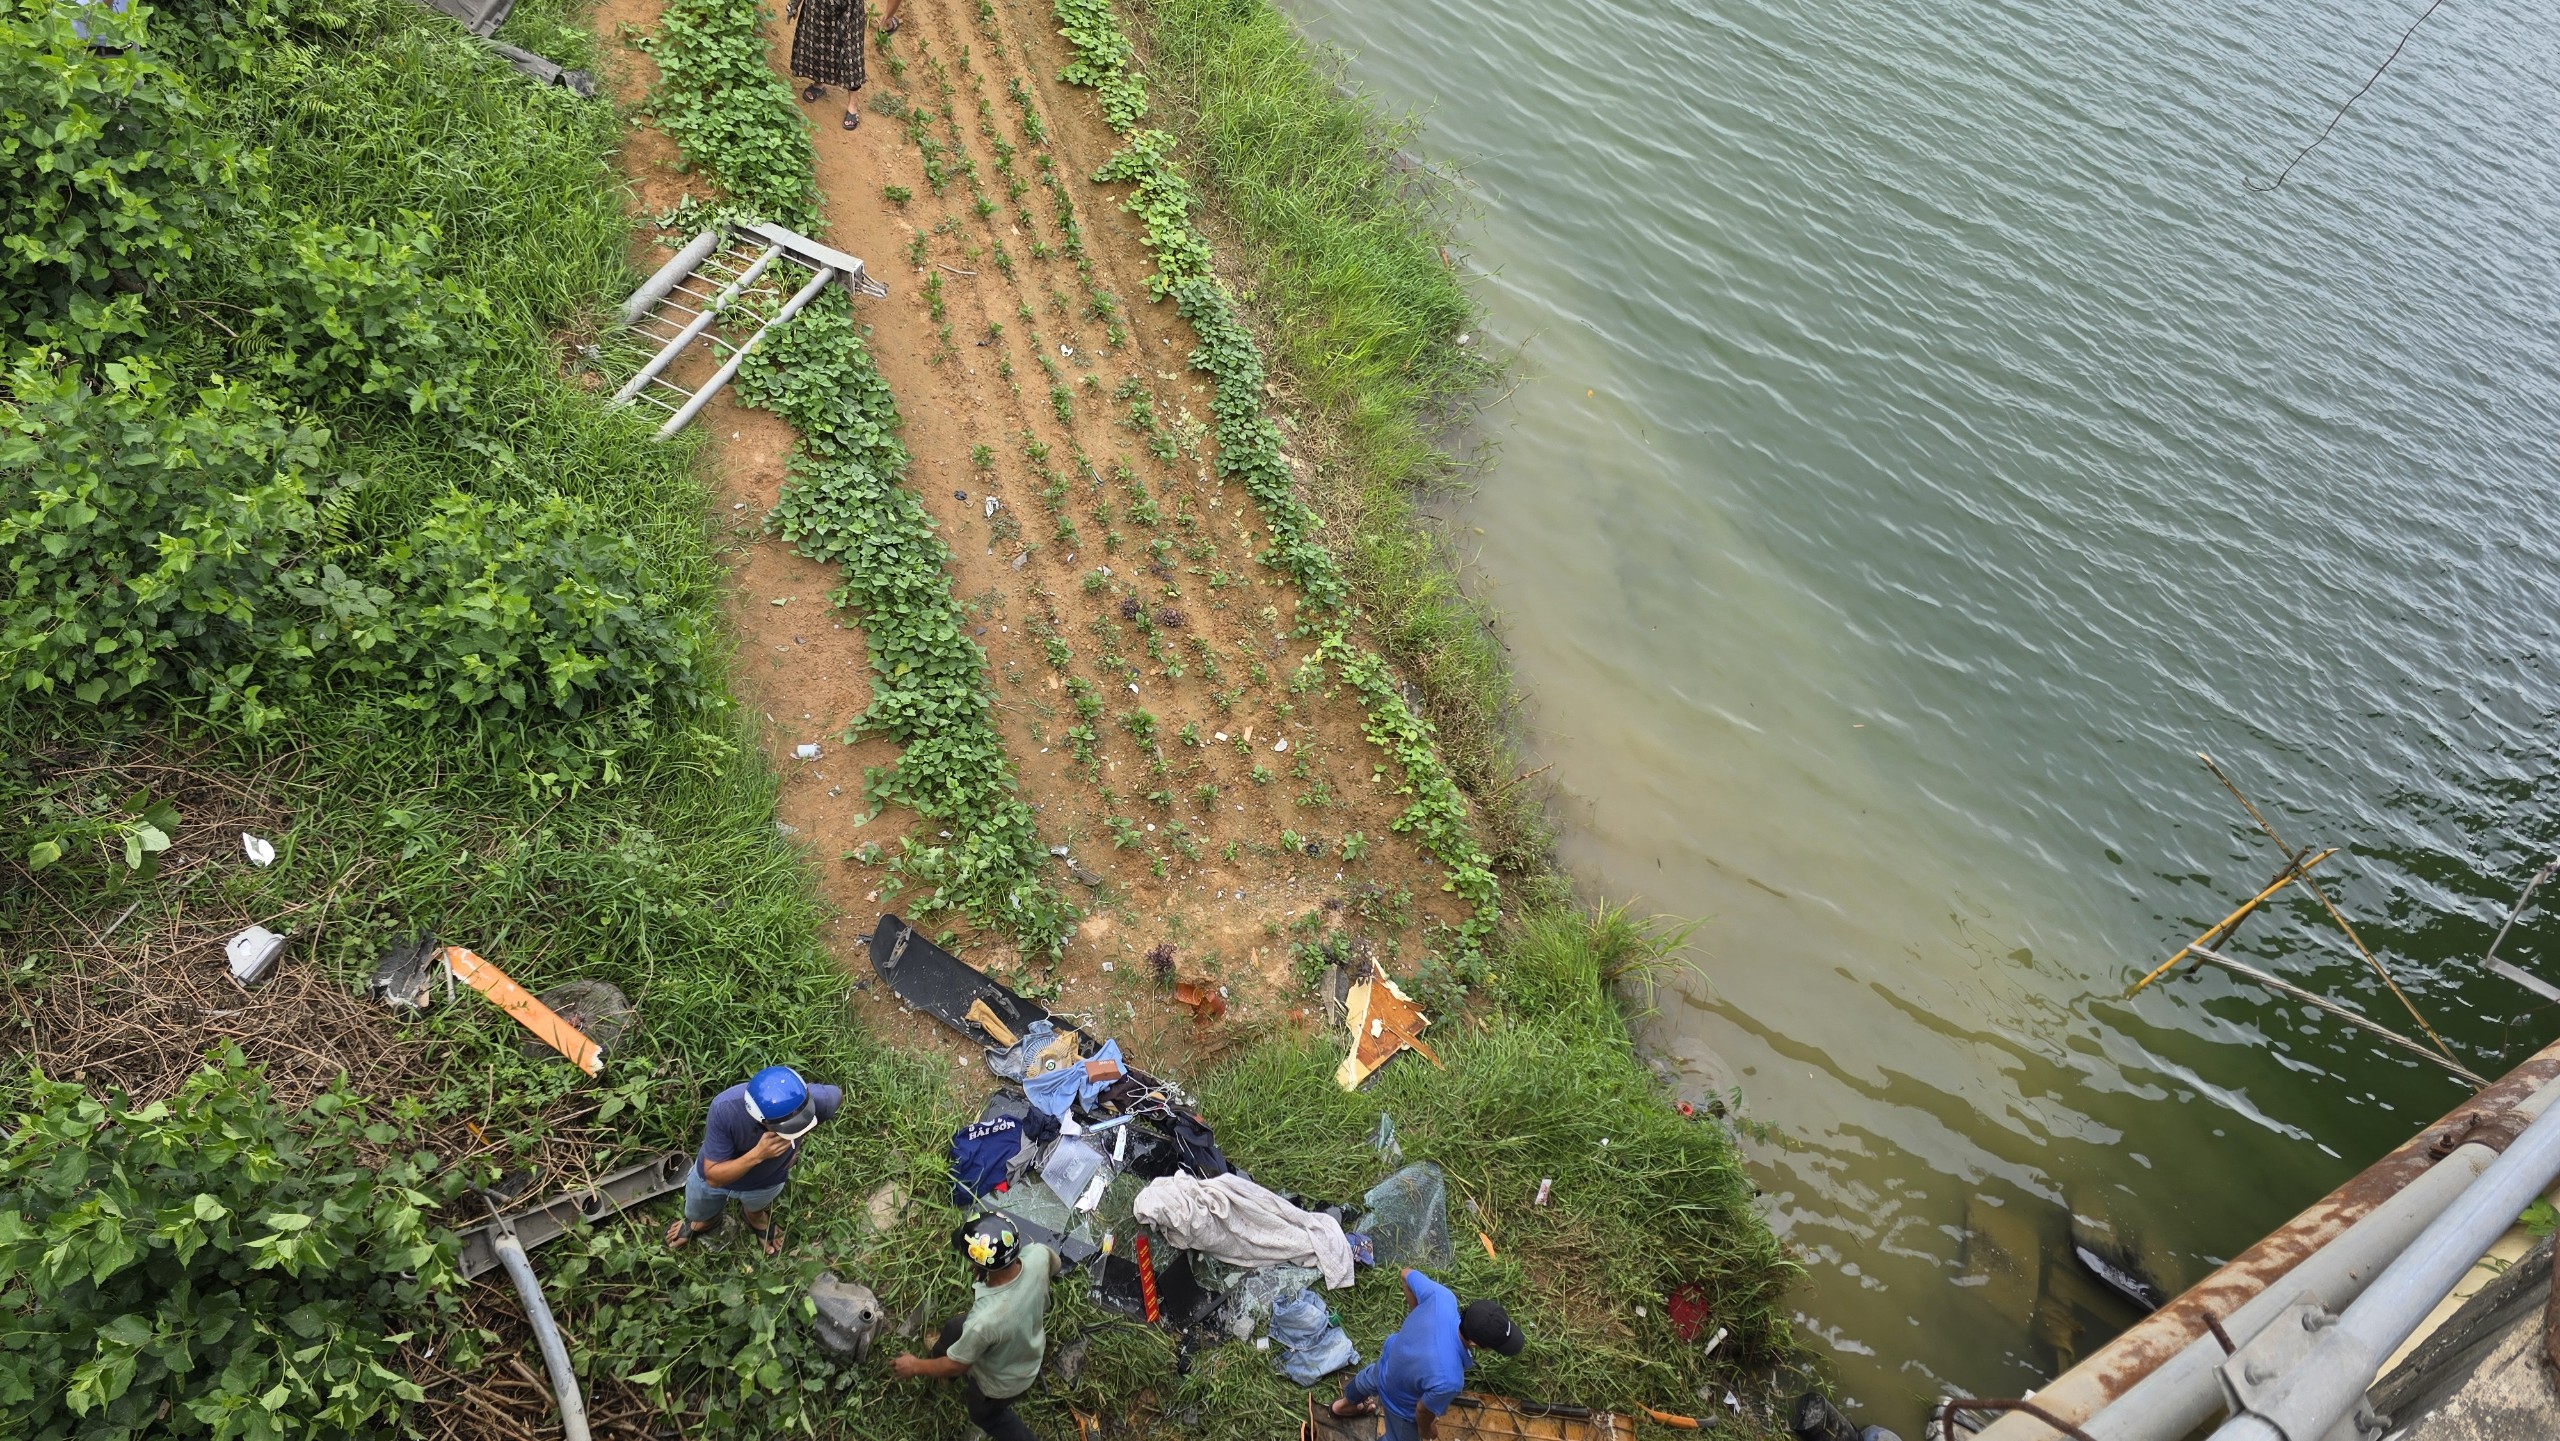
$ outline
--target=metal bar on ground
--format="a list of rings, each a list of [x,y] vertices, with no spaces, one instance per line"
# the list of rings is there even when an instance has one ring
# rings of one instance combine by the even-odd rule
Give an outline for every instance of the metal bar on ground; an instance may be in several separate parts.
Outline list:
[[[565,1235],[581,1222],[592,1224],[654,1198],[682,1188],[694,1157],[687,1151],[671,1151],[608,1174],[591,1184],[506,1213],[522,1244],[530,1250]],[[461,1248],[456,1262],[465,1280],[474,1280],[501,1265],[494,1246],[495,1222],[486,1222],[460,1231]]]
[[[655,272],[624,302],[621,313],[625,326],[633,324],[689,274],[707,260],[719,246],[722,238],[719,230],[715,228],[700,233]]]
[[[2223,919],[2199,934],[2195,941],[2182,948],[2147,974],[2125,993],[2125,999],[2130,999],[2186,958],[2195,947],[2211,943],[2224,932],[2234,928],[2259,905],[2285,886],[2300,878],[2310,869],[2336,853],[2334,847],[2306,860],[2296,859],[2267,886]]]
[[[684,407],[662,424],[656,438],[663,440],[680,431],[730,380],[758,341],[775,326],[786,323],[838,276],[833,268],[821,268],[767,323],[739,344],[723,365],[693,396]]]
[[[765,222],[756,222],[745,226],[747,230],[772,243],[785,247],[812,269],[831,269],[844,279],[851,290],[878,298],[888,294],[885,285],[870,276],[860,259],[782,227]]]
[[[627,404],[647,383],[670,364],[696,338],[711,325],[721,310],[783,253],[781,247],[775,246],[764,251],[746,273],[723,290],[709,309],[686,326],[677,341],[666,347],[615,394],[612,404]]]
[[[2374,1022],[2349,1007],[2207,947],[2191,945],[2186,953],[2231,971],[2266,988],[2308,1004],[2392,1044],[2434,1062],[2477,1087],[2488,1086],[2488,1080],[2433,1049]]]

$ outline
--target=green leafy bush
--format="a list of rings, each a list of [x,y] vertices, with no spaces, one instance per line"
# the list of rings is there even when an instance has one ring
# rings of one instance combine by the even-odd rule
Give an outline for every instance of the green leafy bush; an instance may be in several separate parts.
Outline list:
[[[0,214],[0,331],[94,353],[105,332],[134,328],[131,306],[110,306],[116,294],[158,285],[191,260],[239,203],[249,168],[237,146],[201,126],[202,109],[186,79],[141,48],[101,55],[75,32],[72,16],[85,13],[93,26],[137,26],[100,6],[79,13],[69,6],[15,2],[0,10]]]
[[[1094,88],[1104,116],[1113,129],[1126,132],[1147,114],[1146,88],[1133,71],[1134,49],[1122,32],[1107,0],[1058,0],[1055,6],[1061,32],[1069,41],[1075,56],[1058,77],[1067,84]],[[1023,101],[1027,113],[1030,108],[1027,95]]]
[[[10,367],[0,399],[0,662],[0,674],[12,690],[66,692],[82,702],[112,701],[144,686],[181,683],[224,704],[257,708],[257,657],[283,626],[270,591],[278,571],[307,544],[315,523],[313,479],[326,433],[290,419],[248,385],[220,381],[190,392],[145,358],[109,362],[93,374],[46,352],[31,352]]]
[[[344,406],[362,396],[389,395],[414,412],[464,413],[489,344],[486,330],[493,324],[486,295],[462,280],[429,274],[439,235],[429,216],[407,212],[386,231],[363,225],[322,225],[302,219],[272,238],[254,264],[253,282],[264,298],[241,348],[279,382],[313,403]]]
[[[341,664],[360,673],[387,672],[406,683],[403,706],[461,716],[545,711],[573,717],[608,706],[658,699],[690,710],[705,698],[696,662],[702,645],[693,613],[649,577],[649,558],[629,533],[608,530],[586,508],[556,494],[530,504],[493,504],[453,494],[409,537],[392,546],[383,562],[384,579],[397,590],[397,610],[380,591],[364,598],[363,613],[378,623],[365,639],[393,656],[387,664],[351,656]],[[306,585],[304,593],[347,614],[357,610],[347,591]]]
[[[598,1228],[587,1238],[585,1255],[550,1263],[561,1286],[584,1286],[596,1302],[587,1342],[628,1382],[643,1389],[665,1414],[696,1410],[703,1435],[839,1435],[845,1412],[859,1409],[866,1380],[880,1374],[829,1354],[816,1340],[809,1288],[824,1264],[812,1258],[776,1262],[733,1252],[699,1264],[667,1252],[651,1235],[624,1228]]]
[[[316,1438],[378,1434],[420,1390],[388,1365],[409,1324],[449,1309],[459,1284],[451,1236],[429,1232],[427,1213],[452,1194],[453,1181],[430,1182],[430,1158],[377,1159],[398,1133],[369,1119],[358,1097],[333,1090],[296,1115],[283,1113],[236,1050],[227,1050],[169,1101],[138,1106],[35,1076],[33,1106],[0,1156],[0,1432],[27,1438],[112,1438],[142,1433],[253,1438]]]
[[[1197,203],[1188,182],[1171,162],[1174,139],[1161,129],[1138,131],[1093,177],[1096,183],[1131,182],[1135,188],[1123,207],[1140,218],[1146,229],[1148,247],[1158,261],[1159,271],[1149,279],[1151,293],[1160,299],[1178,283],[1211,274],[1211,254],[1208,242],[1191,227],[1191,215]]]
[[[60,864],[84,880],[101,880],[110,889],[129,879],[151,880],[179,822],[175,804],[142,788],[117,797],[110,786],[93,778],[35,780],[22,756],[0,761],[0,834],[10,835],[13,853],[0,856],[32,873]]]
[[[545,711],[574,718],[600,708],[657,700],[686,709],[701,702],[699,626],[628,535],[607,532],[583,505],[555,496],[527,505],[452,495],[387,551],[328,542],[316,469],[327,433],[286,418],[271,400],[234,381],[186,392],[145,358],[106,363],[95,375],[40,351],[20,357],[0,402],[0,675],[10,687],[102,704],[153,686],[199,694],[254,728],[281,714],[280,701],[324,678],[387,684],[405,707],[461,719]]]

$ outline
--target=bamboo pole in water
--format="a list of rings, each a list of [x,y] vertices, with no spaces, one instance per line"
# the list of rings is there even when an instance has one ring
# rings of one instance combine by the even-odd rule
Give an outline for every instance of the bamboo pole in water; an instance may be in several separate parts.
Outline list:
[[[2365,1017],[2342,1004],[2207,947],[2190,946],[2185,953],[2229,970],[2262,986],[2315,1007],[2381,1039],[2442,1066],[2478,1088],[2485,1088],[2489,1081],[2452,1060]]]
[[[2195,941],[2180,949],[2146,975],[2125,993],[2125,999],[2130,999],[2193,953],[2222,940],[2262,903],[2285,886],[2305,877],[2310,869],[2336,853],[2334,847],[2307,858],[2293,858],[2282,872],[2263,889],[2222,920],[2199,934]]]

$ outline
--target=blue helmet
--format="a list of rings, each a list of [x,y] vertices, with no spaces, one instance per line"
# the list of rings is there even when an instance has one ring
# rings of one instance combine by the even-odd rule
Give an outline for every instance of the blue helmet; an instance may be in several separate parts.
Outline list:
[[[748,1111],[765,1129],[794,1140],[813,1127],[818,1119],[807,1085],[795,1070],[786,1066],[770,1066],[756,1072],[747,1083],[745,1100]]]

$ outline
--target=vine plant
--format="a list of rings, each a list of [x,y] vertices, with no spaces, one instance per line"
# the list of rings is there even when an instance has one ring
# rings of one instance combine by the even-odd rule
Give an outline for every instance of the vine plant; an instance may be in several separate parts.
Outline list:
[[[703,169],[736,204],[768,219],[808,232],[820,219],[813,147],[807,122],[794,104],[789,85],[774,73],[766,55],[765,8],[752,0],[670,0],[662,12],[659,32],[646,43],[661,72],[649,100],[657,125],[678,145],[688,169]]]
[[[1139,129],[1148,104],[1130,44],[1108,0],[1052,0],[1059,29],[1075,54],[1060,80],[1095,90],[1104,120],[1126,142],[1093,177],[1097,183],[1131,183],[1122,207],[1142,220],[1158,270],[1149,283],[1156,298],[1170,298],[1201,340],[1188,364],[1211,379],[1219,473],[1238,479],[1261,510],[1273,541],[1261,558],[1296,581],[1315,606],[1306,628],[1365,705],[1365,732],[1403,771],[1398,791],[1412,799],[1393,827],[1412,836],[1447,869],[1444,887],[1471,903],[1471,914],[1457,929],[1452,960],[1463,976],[1479,966],[1483,942],[1498,920],[1499,890],[1491,862],[1468,824],[1466,801],[1438,755],[1431,725],[1407,704],[1383,658],[1349,638],[1348,590],[1332,555],[1313,538],[1321,520],[1298,497],[1275,423],[1263,406],[1264,360],[1232,297],[1211,270],[1209,244],[1190,223],[1196,197],[1173,157],[1175,141],[1159,128]]]
[[[735,380],[742,398],[782,416],[800,433],[787,482],[767,523],[807,558],[840,566],[844,581],[833,600],[862,612],[875,692],[856,729],[886,735],[904,748],[898,762],[866,773],[873,803],[896,801],[950,830],[939,845],[907,838],[893,869],[936,887],[920,910],[960,909],[977,923],[1012,935],[1027,956],[1055,957],[1077,913],[1041,877],[1049,860],[993,723],[984,652],[966,633],[946,569],[949,553],[915,495],[898,485],[910,457],[893,433],[899,419],[841,291],[832,289],[752,351]]]

